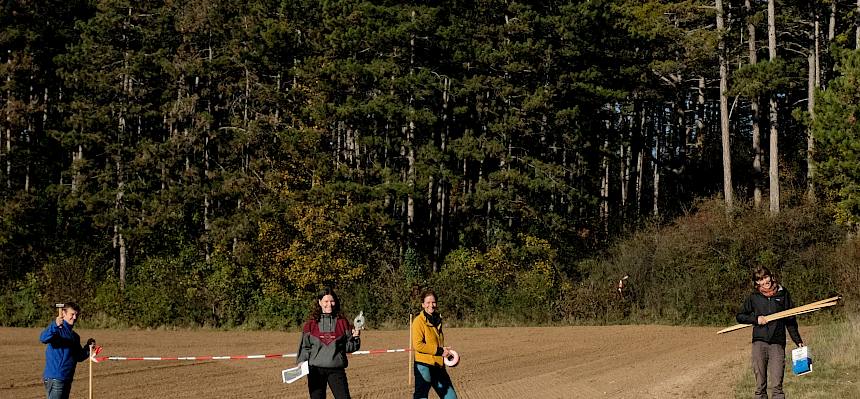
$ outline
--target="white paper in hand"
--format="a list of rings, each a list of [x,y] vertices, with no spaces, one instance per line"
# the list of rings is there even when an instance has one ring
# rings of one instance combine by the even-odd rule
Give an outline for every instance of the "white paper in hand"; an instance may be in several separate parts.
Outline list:
[[[793,360],[792,370],[795,375],[803,375],[812,372],[812,360],[810,356],[809,349],[806,345],[792,350],[792,362]]]
[[[298,380],[309,373],[308,361],[304,361],[295,367],[283,370],[282,373],[282,377],[283,383],[289,384]]]

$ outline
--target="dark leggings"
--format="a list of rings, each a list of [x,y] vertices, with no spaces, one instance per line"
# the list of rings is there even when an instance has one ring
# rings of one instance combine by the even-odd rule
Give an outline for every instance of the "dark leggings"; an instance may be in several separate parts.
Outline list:
[[[450,378],[445,368],[443,367],[432,366],[416,362],[413,368],[415,379],[415,388],[413,394],[413,399],[424,399],[428,398],[431,387],[441,399],[457,399],[457,395]]]
[[[347,377],[343,368],[330,368],[314,367],[312,365],[309,369],[308,380],[308,388],[311,399],[326,399],[326,385],[330,388],[335,399],[350,399]]]

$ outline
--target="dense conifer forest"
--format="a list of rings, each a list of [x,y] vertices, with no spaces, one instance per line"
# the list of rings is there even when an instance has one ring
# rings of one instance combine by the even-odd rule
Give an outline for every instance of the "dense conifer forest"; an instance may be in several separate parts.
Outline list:
[[[361,309],[378,325],[415,311],[414,290],[437,287],[443,312],[464,323],[622,322],[627,321],[711,322],[723,320],[742,297],[752,264],[770,264],[784,279],[810,288],[796,303],[856,284],[860,245],[853,241],[860,212],[860,25],[860,2],[841,0],[583,0],[577,1],[139,0],[0,1],[0,284],[3,288],[0,325],[41,325],[54,301],[78,300],[93,325],[197,325],[281,328],[303,320],[310,295],[323,285],[336,286],[350,311]],[[616,293],[615,283],[629,274],[630,295]]]

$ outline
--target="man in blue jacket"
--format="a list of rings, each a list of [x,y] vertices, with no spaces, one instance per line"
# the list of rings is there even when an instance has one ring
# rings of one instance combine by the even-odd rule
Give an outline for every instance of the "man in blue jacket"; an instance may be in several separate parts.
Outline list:
[[[760,266],[753,271],[752,279],[757,289],[745,301],[740,311],[736,316],[736,320],[740,323],[753,325],[752,340],[752,365],[756,382],[755,399],[767,399],[767,389],[770,388],[773,399],[784,399],[783,382],[785,363],[786,329],[797,347],[804,346],[795,317],[791,317],[770,321],[766,320],[766,316],[793,308],[794,305],[788,290],[778,283],[768,268]]]
[[[48,399],[68,399],[70,394],[73,379],[77,362],[85,361],[89,356],[90,346],[95,344],[95,339],[89,338],[85,346],[81,347],[79,335],[72,330],[80,312],[80,308],[77,304],[70,302],[65,304],[59,316],[47,326],[40,336],[40,340],[43,344],[47,344],[46,351],[46,363],[43,375],[43,380],[46,390]]]

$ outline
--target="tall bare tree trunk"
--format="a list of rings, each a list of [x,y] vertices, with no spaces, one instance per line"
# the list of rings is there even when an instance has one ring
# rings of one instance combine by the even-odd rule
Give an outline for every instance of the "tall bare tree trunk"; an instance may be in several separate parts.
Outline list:
[[[119,276],[121,289],[124,289],[125,285],[127,265],[127,251],[125,239],[119,228],[119,224],[115,224],[114,228],[113,247],[118,251],[119,261]]]
[[[47,86],[44,90],[44,93],[42,97],[42,115],[41,126],[39,130],[41,132],[44,134],[48,131],[47,123],[49,110],[49,92]]]
[[[698,80],[697,95],[696,128],[696,147],[701,151],[704,147],[706,135],[705,126],[706,103],[705,98],[706,85],[704,76],[699,76]]]
[[[117,143],[121,143],[115,155],[116,179],[117,185],[115,199],[115,208],[117,215],[115,219],[113,243],[118,252],[119,262],[119,276],[121,290],[125,287],[127,264],[127,249],[126,240],[122,232],[124,227],[122,222],[124,205],[123,201],[125,180],[124,177],[124,167],[122,149],[122,145],[127,127],[126,111],[127,113],[128,100],[123,98],[118,117],[117,136]],[[128,51],[125,51],[123,55],[123,71],[121,74],[121,92],[123,96],[132,95],[132,80],[128,73],[129,63],[128,61],[130,57]],[[132,8],[128,7],[128,17],[131,18],[132,12]],[[127,39],[124,34],[123,40]]]
[[[31,179],[30,174],[31,170],[30,165],[31,161],[30,157],[27,157],[24,162],[25,162],[24,190],[24,192],[30,192],[30,183]],[[28,149],[32,149],[32,144],[31,135],[33,131],[33,126],[29,120],[31,116],[27,116],[28,122],[27,130],[24,133],[25,144]]]
[[[719,72],[720,76],[719,91],[720,117],[721,132],[724,197],[726,208],[726,212],[731,213],[733,210],[733,191],[731,157],[731,149],[729,125],[728,102],[727,96],[728,88],[728,71],[725,44],[725,28],[723,3],[722,0],[716,0],[716,25],[719,36]]]
[[[635,204],[634,208],[635,212],[634,217],[638,220],[641,212],[642,189],[644,178],[644,166],[645,148],[647,144],[646,134],[647,108],[643,106],[641,112],[639,124],[639,136],[641,140],[638,150],[636,163],[637,173],[635,187]]]
[[[12,161],[11,159],[12,139],[12,123],[11,119],[12,99],[11,87],[12,65],[12,53],[10,48],[7,52],[7,73],[6,82],[7,86],[6,97],[6,138],[5,142],[6,168],[6,188],[10,191],[12,187],[11,180]]]
[[[628,121],[627,128],[622,131],[628,140],[622,140],[619,147],[620,153],[620,167],[619,176],[621,183],[621,201],[620,214],[622,222],[626,222],[629,207],[628,200],[631,175],[633,143],[633,123]],[[630,121],[635,120],[635,114],[630,116]]]
[[[120,287],[124,289],[126,280],[127,260],[127,250],[125,238],[121,231],[121,226],[118,220],[114,225],[113,247],[118,251],[119,263],[119,273]],[[121,154],[118,154],[115,162],[115,166],[117,175],[117,189],[115,197],[115,208],[118,215],[117,218],[121,217],[123,207],[124,183],[122,168]],[[125,128],[125,121],[122,115],[120,117],[120,131]]]
[[[837,0],[832,0],[831,3],[829,24],[828,27],[828,41],[832,42],[835,38],[836,21],[837,5]]]
[[[79,144],[77,150],[72,152],[72,165],[71,190],[73,193],[76,192],[83,178],[80,172],[80,168],[83,163],[83,149],[81,144]]]
[[[814,81],[816,87],[820,87],[821,80],[820,71],[821,73],[820,63],[821,45],[820,41],[821,35],[820,16],[818,8],[814,5],[810,7],[813,13],[812,17],[814,21],[813,28],[811,33],[814,45],[814,56],[813,61],[815,62],[814,67]]]
[[[6,186],[7,190],[11,190],[11,150],[12,146],[11,139],[11,128],[7,128],[6,131],[5,142],[6,170]],[[8,115],[7,120],[8,122]]]
[[[769,141],[769,194],[770,204],[769,208],[771,215],[775,215],[779,213],[780,209],[780,188],[778,162],[779,157],[778,146],[778,108],[776,94],[773,90],[770,94],[769,109],[770,130]],[[769,58],[771,62],[775,61],[777,56],[776,39],[775,12],[775,0],[768,0],[768,38]]]
[[[604,141],[602,154],[601,165],[603,172],[601,179],[601,184],[600,193],[601,197],[600,214],[604,234],[608,235],[609,231],[609,179],[610,175],[609,156],[609,144],[608,131],[607,136]]]
[[[410,240],[414,237],[414,220],[415,214],[414,197],[412,193],[415,185],[416,174],[415,167],[416,160],[415,158],[414,143],[415,123],[411,119],[405,129],[407,148],[407,159],[408,163],[407,184],[409,188],[407,196],[407,233]],[[413,33],[410,38],[410,75],[414,74],[415,41],[415,37]],[[413,10],[411,14],[412,21],[414,21],[417,13]],[[412,98],[410,95],[409,103],[412,104]]]
[[[657,120],[661,125],[658,129],[655,129],[654,136],[654,159],[652,163],[653,171],[653,200],[652,215],[655,219],[659,217],[660,213],[659,209],[660,187],[660,168],[659,163],[661,152],[660,133],[663,131],[662,126],[662,117]]]
[[[860,24],[858,24],[855,29],[855,49],[856,49],[860,50]],[[856,8],[856,12],[860,14],[860,0],[857,0]]]
[[[414,198],[412,191],[415,185],[416,172],[415,167],[416,159],[413,145],[414,137],[414,121],[409,121],[407,126],[403,129],[406,137],[406,157],[408,165],[406,177],[407,185],[409,189],[408,191],[406,204],[407,208],[407,232],[410,238],[413,236],[413,230],[415,213]]]
[[[750,101],[752,124],[753,168],[753,180],[754,186],[753,199],[755,208],[760,209],[762,202],[762,153],[760,123],[761,119],[760,110],[760,100],[758,96],[754,96]],[[747,15],[748,47],[749,64],[753,65],[757,64],[757,51],[756,30],[753,17],[754,13],[752,7],[751,0],[745,0],[745,8]]]
[[[442,258],[444,249],[444,239],[446,232],[445,226],[447,218],[448,209],[448,193],[450,188],[446,178],[445,179],[443,167],[440,163],[440,181],[437,188],[436,203],[436,214],[438,215],[436,224],[434,246],[433,272],[438,272],[441,267],[440,259]],[[440,133],[440,147],[443,154],[447,151],[447,144],[450,122],[448,117],[450,96],[450,79],[446,76],[443,80],[442,105],[442,121],[443,127]]]
[[[31,71],[29,78],[29,89],[27,106],[24,118],[26,121],[26,127],[22,134],[24,141],[24,145],[27,151],[32,150],[32,141],[31,137],[34,132],[32,121],[31,111],[37,106],[33,90],[33,82],[36,80]],[[30,192],[30,169],[31,157],[28,156],[23,158],[24,168],[24,192]]]
[[[628,159],[627,144],[623,141],[625,141],[623,136],[619,143],[618,152],[619,156],[618,157],[619,165],[618,174],[620,185],[620,201],[621,217],[623,222],[623,212],[626,206],[627,200],[626,186],[627,182],[627,175]],[[626,136],[626,131],[622,130],[619,132]]]
[[[814,21],[813,29],[810,30],[811,42],[814,43],[814,49],[810,49],[808,56],[808,80],[807,89],[808,93],[807,110],[809,114],[810,123],[807,129],[807,191],[806,193],[807,201],[814,202],[816,198],[814,183],[816,168],[813,158],[814,157],[815,145],[811,122],[814,120],[815,116],[814,108],[816,99],[815,95],[815,91],[820,84],[820,74],[819,70],[820,66],[820,46],[819,42],[820,30],[819,16],[817,7],[811,5],[811,16]],[[831,18],[831,31],[833,28],[834,20]]]

